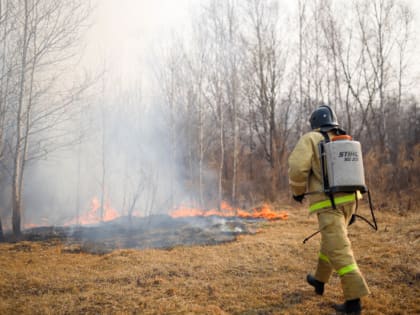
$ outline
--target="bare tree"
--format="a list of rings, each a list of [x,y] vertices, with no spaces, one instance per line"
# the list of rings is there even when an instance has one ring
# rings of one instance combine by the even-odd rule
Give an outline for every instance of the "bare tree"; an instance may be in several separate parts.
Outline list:
[[[404,5],[400,5],[398,9],[398,29],[397,34],[402,34],[395,38],[397,44],[398,58],[398,65],[396,68],[396,72],[398,80],[397,105],[397,116],[401,122],[401,116],[403,92],[405,86],[404,82],[408,71],[408,53],[409,45],[412,39],[411,26],[413,23],[413,13],[408,7]],[[397,130],[397,134],[401,135],[401,123],[399,122]]]
[[[240,22],[237,14],[237,9],[235,1],[228,1],[226,5],[228,36],[227,50],[228,58],[227,57],[228,65],[224,68],[227,70],[226,81],[227,99],[231,109],[233,138],[232,159],[233,160],[232,173],[231,202],[236,205],[237,197],[238,172],[239,158],[238,154],[239,148],[239,106],[241,102],[240,95],[240,84],[239,75],[241,59],[241,49],[239,39],[240,34],[238,31]]]
[[[34,161],[49,154],[53,148],[58,148],[57,140],[67,138],[55,128],[65,123],[75,112],[72,108],[88,85],[77,83],[73,88],[63,82],[58,84],[60,69],[57,65],[64,64],[73,57],[75,45],[90,11],[89,3],[77,0],[59,1],[44,1],[22,0],[9,7],[16,20],[16,28],[8,34],[9,38],[17,38],[17,44],[14,48],[20,58],[11,58],[5,62],[11,64],[16,63],[19,67],[9,68],[8,73],[15,82],[16,93],[15,102],[8,105],[12,114],[10,124],[13,128],[10,132],[10,144],[8,150],[12,160],[12,223],[14,235],[19,236],[21,232],[22,200],[22,192],[25,170],[28,161]],[[52,97],[53,90],[57,93]]]
[[[270,165],[271,187],[270,199],[274,199],[277,193],[278,176],[280,163],[279,156],[279,133],[277,119],[277,113],[279,105],[279,92],[284,72],[287,53],[283,48],[278,38],[277,25],[278,17],[275,2],[267,3],[263,1],[254,0],[248,2],[249,6],[247,11],[251,25],[252,33],[252,38],[249,39],[247,48],[250,53],[249,60],[253,75],[253,90],[251,90],[254,109],[254,129],[263,148],[265,156]]]
[[[104,220],[105,208],[106,188],[107,182],[107,158],[108,156],[106,151],[107,147],[107,135],[106,133],[108,129],[107,118],[106,104],[105,97],[105,83],[103,80],[102,91],[102,101],[100,105],[101,127],[100,132],[101,130],[100,141],[101,145],[100,149],[101,155],[101,163],[100,189],[100,220],[102,221]]]
[[[4,153],[5,130],[6,122],[7,101],[9,85],[10,77],[7,72],[10,65],[7,64],[7,35],[8,34],[10,25],[9,24],[9,1],[0,1],[0,36],[1,42],[0,53],[0,61],[1,65],[0,72],[0,161],[2,161]],[[0,214],[0,241],[4,240],[3,239],[3,231],[1,217],[1,212]]]
[[[205,153],[208,148],[205,143],[205,121],[206,113],[204,95],[203,96],[205,75],[207,70],[206,61],[208,57],[207,40],[204,33],[202,24],[198,24],[195,35],[196,47],[193,47],[187,62],[189,71],[186,73],[191,73],[189,84],[191,88],[189,91],[188,104],[187,111],[192,118],[188,125],[192,128],[187,132],[192,135],[188,151],[189,153],[190,172],[191,182],[194,182],[195,173],[193,170],[194,160],[198,159],[198,203],[200,207],[204,207],[204,163]],[[198,149],[194,149],[194,143],[198,143]],[[198,150],[198,154],[194,152]],[[195,113],[196,118],[193,117]]]
[[[301,125],[302,117],[300,117],[304,111],[304,95],[303,88],[304,90],[303,83],[303,60],[304,56],[303,51],[304,29],[306,2],[302,2],[302,0],[298,0],[298,16],[299,36],[298,43],[299,47],[298,66],[299,93],[299,106],[298,110],[297,115],[298,116],[296,120],[297,121],[296,126],[298,126],[298,134],[301,135],[302,133]]]
[[[223,199],[223,182],[225,167],[225,143],[226,121],[225,122],[226,101],[222,68],[224,59],[226,56],[226,41],[227,37],[226,20],[223,2],[216,0],[212,0],[204,10],[200,36],[206,37],[207,42],[205,47],[208,51],[205,61],[209,66],[205,68],[201,97],[211,112],[206,116],[214,120],[213,124],[218,127],[214,132],[217,144],[217,201],[219,208]],[[205,149],[202,139],[200,139],[200,164],[204,160],[202,156]],[[203,127],[204,112],[200,103],[199,119],[203,122],[199,123]],[[214,136],[210,134],[206,136]]]

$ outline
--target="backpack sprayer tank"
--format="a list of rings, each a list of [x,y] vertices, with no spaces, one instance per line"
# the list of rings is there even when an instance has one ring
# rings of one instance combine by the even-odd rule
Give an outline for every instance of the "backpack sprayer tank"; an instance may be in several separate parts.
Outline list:
[[[329,191],[333,193],[338,192],[354,192],[359,191],[364,194],[367,190],[365,180],[361,146],[358,141],[353,141],[350,135],[342,135],[333,137],[331,142],[324,143],[323,142],[326,166],[326,170],[328,177]]]
[[[349,224],[353,223],[355,217],[360,218],[370,225],[373,229],[377,230],[378,228],[375,217],[371,200],[370,193],[365,183],[364,169],[360,142],[352,140],[352,137],[346,134],[334,136],[330,142],[327,134],[323,133],[325,140],[319,143],[320,159],[323,182],[323,192],[329,195],[333,208],[335,208],[334,197],[334,193],[344,192],[345,193],[367,193],[373,222],[373,224],[361,215],[354,213]],[[304,243],[322,230],[318,231],[305,238],[303,242]],[[355,195],[356,207],[357,212],[357,203],[358,197]],[[311,192],[306,194],[313,194]]]

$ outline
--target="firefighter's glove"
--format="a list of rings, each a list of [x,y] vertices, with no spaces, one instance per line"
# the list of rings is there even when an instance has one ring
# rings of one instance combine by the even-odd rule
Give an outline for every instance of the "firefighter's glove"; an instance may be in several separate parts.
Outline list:
[[[348,225],[350,226],[352,224],[356,221],[356,216],[353,214],[351,217],[351,218]]]
[[[303,200],[305,196],[306,195],[303,194],[299,195],[293,195],[293,199],[297,202],[302,203]]]

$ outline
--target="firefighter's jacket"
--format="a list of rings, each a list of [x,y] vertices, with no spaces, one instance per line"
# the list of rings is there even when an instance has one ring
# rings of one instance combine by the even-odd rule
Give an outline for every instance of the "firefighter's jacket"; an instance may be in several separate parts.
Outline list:
[[[293,195],[301,195],[307,192],[320,192],[320,193],[309,195],[310,211],[312,213],[332,206],[329,196],[322,192],[323,190],[323,182],[321,168],[319,148],[318,147],[320,141],[324,140],[324,136],[318,130],[314,130],[303,135],[299,140],[291,154],[288,161],[289,165],[288,173],[289,177],[289,182]],[[355,201],[355,194],[337,193],[334,196],[334,201],[336,205]],[[328,134],[330,138],[334,135],[330,131]]]

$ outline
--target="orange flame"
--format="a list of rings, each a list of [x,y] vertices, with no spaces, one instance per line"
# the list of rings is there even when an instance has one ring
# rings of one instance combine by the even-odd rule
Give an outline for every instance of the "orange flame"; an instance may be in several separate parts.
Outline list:
[[[273,211],[271,207],[267,204],[263,204],[261,207],[255,208],[250,212],[244,210],[239,208],[235,208],[231,206],[226,202],[222,202],[220,210],[216,209],[202,210],[202,209],[187,207],[181,207],[177,208],[170,213],[170,216],[174,218],[186,217],[201,216],[210,216],[233,217],[237,217],[254,219],[259,218],[269,220],[286,220],[288,217],[288,213],[285,211],[277,212]]]
[[[113,220],[120,216],[118,212],[113,208],[110,205],[108,201],[105,202],[103,210],[103,217],[101,221],[101,215],[100,211],[101,207],[101,203],[97,197],[94,197],[90,203],[90,210],[86,213],[82,215],[78,218],[73,219],[64,225],[70,225],[80,223],[78,224],[84,225],[95,224],[100,222],[104,222]]]
[[[27,223],[23,223],[23,227],[24,229],[28,229],[35,228],[41,226],[47,226],[49,225],[49,221],[48,218],[44,217],[40,219],[40,223],[38,224],[33,223],[29,222]]]
[[[221,202],[221,210],[215,209],[209,209],[205,210],[196,208],[181,206],[171,211],[169,215],[174,218],[187,217],[195,217],[193,216],[202,217],[215,216],[226,217],[236,217],[252,219],[280,220],[284,220],[288,219],[288,213],[285,211],[274,211],[268,204],[264,204],[261,206],[248,211],[238,208],[233,207],[226,202]],[[101,206],[101,201],[95,196],[90,202],[90,210],[78,218],[75,218],[63,225],[72,225],[76,224],[87,225],[114,220],[120,216],[120,215],[115,209],[111,207],[108,201],[104,204],[102,221],[100,212]]]

